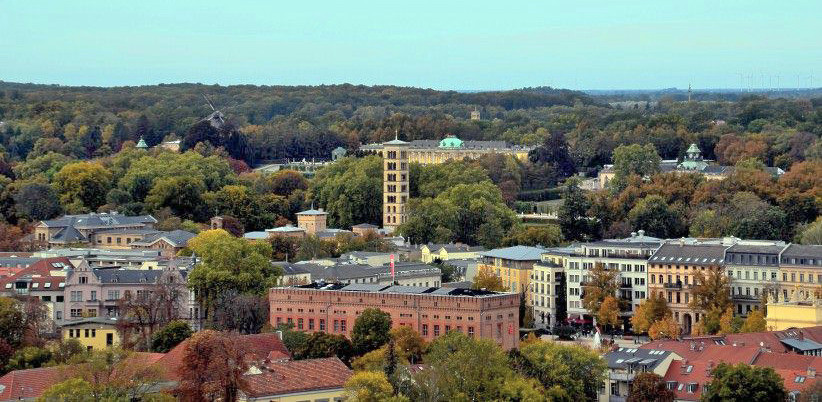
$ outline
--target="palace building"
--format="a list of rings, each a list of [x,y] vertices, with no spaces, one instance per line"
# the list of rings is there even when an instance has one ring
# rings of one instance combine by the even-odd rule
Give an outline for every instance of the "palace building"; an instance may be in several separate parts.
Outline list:
[[[407,143],[408,161],[423,164],[436,164],[443,163],[449,160],[477,159],[492,154],[500,154],[509,155],[521,160],[527,160],[528,154],[534,147],[519,146],[511,145],[503,141],[484,141],[462,140],[453,135],[449,135],[441,140],[414,140]],[[391,142],[384,144],[370,144],[361,146],[360,151],[383,154],[387,147]]]

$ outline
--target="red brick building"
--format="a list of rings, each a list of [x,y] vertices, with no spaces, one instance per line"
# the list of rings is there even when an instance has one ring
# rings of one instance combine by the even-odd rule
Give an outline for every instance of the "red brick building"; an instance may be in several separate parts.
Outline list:
[[[429,341],[449,331],[458,331],[470,336],[491,339],[505,349],[518,348],[519,295],[458,288],[441,288],[356,284],[315,284],[283,288],[272,288],[269,293],[270,305],[270,321],[272,325],[292,323],[295,329],[308,332],[322,331],[334,334],[343,334],[350,337],[354,323],[361,312],[367,308],[377,308],[390,314],[393,327],[404,325],[409,326],[418,332],[425,339]]]

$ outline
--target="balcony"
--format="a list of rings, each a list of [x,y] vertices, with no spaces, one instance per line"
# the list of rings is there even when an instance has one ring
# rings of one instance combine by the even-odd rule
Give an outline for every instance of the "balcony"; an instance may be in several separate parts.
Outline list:
[[[665,283],[664,286],[665,289],[682,289],[682,284],[681,282],[677,282],[675,283]]]
[[[633,285],[630,283],[620,283],[620,288],[624,289],[628,289],[632,288]]]
[[[735,300],[757,300],[760,299],[756,296],[750,295],[746,295],[736,294],[731,297]]]

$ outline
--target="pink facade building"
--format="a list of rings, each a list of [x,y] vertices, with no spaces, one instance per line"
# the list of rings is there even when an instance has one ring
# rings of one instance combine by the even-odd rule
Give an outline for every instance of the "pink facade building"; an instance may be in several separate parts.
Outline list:
[[[269,293],[271,326],[291,323],[296,330],[311,332],[321,331],[349,336],[357,318],[366,308],[377,308],[390,314],[393,327],[408,326],[420,333],[423,338],[429,341],[450,331],[457,331],[473,337],[491,339],[505,349],[518,348],[519,295],[458,288],[443,288],[358,284],[315,284],[271,289]]]

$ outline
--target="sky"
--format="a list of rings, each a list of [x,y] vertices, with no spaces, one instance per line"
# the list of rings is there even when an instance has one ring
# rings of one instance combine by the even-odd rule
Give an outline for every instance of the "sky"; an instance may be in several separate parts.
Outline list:
[[[310,85],[348,83],[372,85],[383,84],[457,90],[490,90],[540,86],[577,89],[631,89],[688,88],[793,87],[822,86],[822,0],[694,0],[552,1],[481,0],[347,1],[142,0],[134,1],[105,0],[0,0],[0,80],[68,85],[112,86],[186,82],[210,84]]]

